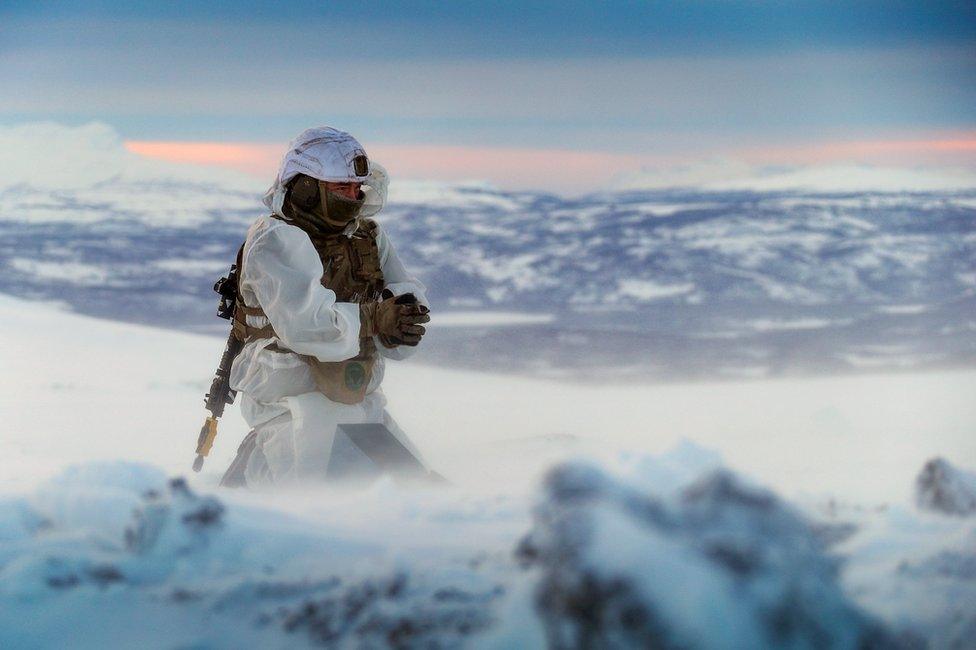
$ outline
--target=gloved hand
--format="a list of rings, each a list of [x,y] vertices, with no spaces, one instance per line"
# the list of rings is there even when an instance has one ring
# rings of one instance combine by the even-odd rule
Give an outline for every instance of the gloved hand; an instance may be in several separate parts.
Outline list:
[[[382,301],[371,301],[360,304],[361,328],[360,337],[379,336],[382,343],[388,347],[402,344],[412,346],[417,345],[426,331],[422,324],[430,321],[427,307],[418,303],[414,294],[405,294],[395,298],[390,291],[384,290]]]
[[[426,332],[425,328],[417,324],[414,328],[405,330],[399,335],[390,336],[380,335],[379,337],[384,346],[391,348],[400,345],[416,346]],[[426,317],[422,322],[429,322],[429,308],[419,303],[416,297],[413,293],[406,293],[395,298],[395,304],[402,305],[410,305],[417,308],[410,313],[417,313]],[[388,289],[384,289],[382,294],[385,299],[393,296],[392,292]]]

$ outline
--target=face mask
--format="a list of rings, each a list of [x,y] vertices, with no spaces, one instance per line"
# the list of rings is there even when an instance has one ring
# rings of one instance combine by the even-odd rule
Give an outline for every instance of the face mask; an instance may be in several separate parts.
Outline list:
[[[299,217],[311,225],[319,224],[317,227],[332,231],[342,230],[356,218],[362,209],[366,195],[360,191],[358,199],[350,199],[326,190],[325,182],[317,180],[305,175],[299,175],[289,190],[286,206],[291,218]]]
[[[363,206],[365,195],[360,191],[358,199],[350,199],[325,189],[324,183],[319,182],[320,194],[325,197],[323,209],[325,222],[330,225],[341,228],[346,226],[358,216]]]

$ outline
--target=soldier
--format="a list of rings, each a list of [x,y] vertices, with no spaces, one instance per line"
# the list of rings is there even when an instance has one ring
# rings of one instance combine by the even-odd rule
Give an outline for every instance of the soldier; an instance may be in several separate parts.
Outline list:
[[[380,166],[370,161],[360,143],[349,134],[329,127],[308,129],[292,142],[281,163],[277,177],[264,199],[272,214],[260,218],[249,228],[240,264],[239,296],[234,316],[235,333],[244,343],[230,373],[230,386],[241,394],[241,411],[251,429],[221,484],[250,486],[293,484],[326,477],[337,424],[381,423],[423,464],[419,454],[385,409],[386,400],[380,388],[384,372],[384,359],[405,359],[423,338],[429,310],[424,286],[405,269],[385,232],[371,217],[384,206],[388,176]]]

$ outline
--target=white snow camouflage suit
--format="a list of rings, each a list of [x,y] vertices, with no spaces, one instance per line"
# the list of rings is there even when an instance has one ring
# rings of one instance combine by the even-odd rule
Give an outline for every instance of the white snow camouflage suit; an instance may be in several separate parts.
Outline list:
[[[253,450],[247,458],[243,473],[248,486],[301,484],[325,478],[337,423],[382,423],[426,466],[420,454],[385,409],[386,399],[380,387],[384,373],[384,359],[405,359],[416,351],[416,347],[402,346],[389,348],[373,337],[378,354],[363,402],[349,405],[330,400],[317,388],[310,365],[301,355],[314,357],[321,361],[344,361],[360,353],[360,313],[358,303],[337,301],[337,294],[322,284],[324,269],[318,253],[304,230],[272,216],[262,216],[250,228],[244,245],[239,290],[243,304],[261,307],[267,316],[246,315],[248,327],[261,328],[272,322],[275,337],[253,339],[245,345],[232,366],[230,386],[240,394],[241,414],[256,433]],[[347,230],[352,234],[361,219],[379,212],[385,202],[387,181],[385,171],[373,162],[368,178],[356,177],[342,157],[343,150],[362,151],[352,136],[330,129],[310,129],[295,139],[284,158],[275,183],[265,197],[265,203],[281,217],[285,184],[299,172],[335,182],[354,180],[364,182],[365,204],[359,218]],[[421,304],[428,305],[425,287],[407,271],[382,227],[377,224],[376,241],[385,287],[395,295],[413,293]]]

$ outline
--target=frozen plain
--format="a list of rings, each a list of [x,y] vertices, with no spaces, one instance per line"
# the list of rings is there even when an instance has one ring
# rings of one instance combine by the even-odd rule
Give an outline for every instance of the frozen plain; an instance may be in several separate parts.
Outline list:
[[[533,591],[547,568],[520,568],[512,555],[554,490],[540,487],[545,469],[563,459],[585,459],[600,475],[664,502],[720,463],[796,505],[813,522],[844,532],[829,553],[842,559],[838,597],[909,640],[962,648],[976,618],[972,567],[976,536],[975,519],[918,512],[912,505],[913,482],[924,462],[935,455],[969,468],[976,457],[976,371],[786,380],[592,387],[531,379],[390,363],[385,384],[391,411],[432,463],[455,485],[444,490],[411,492],[383,482],[360,494],[313,492],[256,495],[214,488],[246,430],[236,408],[227,409],[214,452],[200,476],[188,472],[206,389],[223,340],[89,318],[46,305],[5,297],[0,299],[5,344],[0,352],[3,470],[0,483],[0,641],[3,647],[58,647],[70,632],[76,646],[219,647],[374,644],[399,639],[496,647],[544,645],[545,617],[533,607]],[[770,641],[748,626],[752,609],[724,614],[743,624],[741,640],[725,638],[692,602],[685,610],[669,613],[674,641],[698,647],[741,647]],[[612,556],[621,570],[659,586],[666,575],[683,584],[682,566],[642,559],[644,544],[634,532],[602,541],[591,557]],[[335,610],[356,610],[357,597],[373,618],[338,626]],[[190,493],[215,496],[221,505],[165,485],[165,477],[186,476]],[[716,571],[695,568],[704,594],[720,588]],[[952,557],[950,573],[929,566],[939,557]],[[150,550],[140,550],[139,540],[155,527]],[[672,539],[652,557],[669,557]],[[208,511],[220,525],[207,531]],[[832,646],[848,647],[842,636]]]

